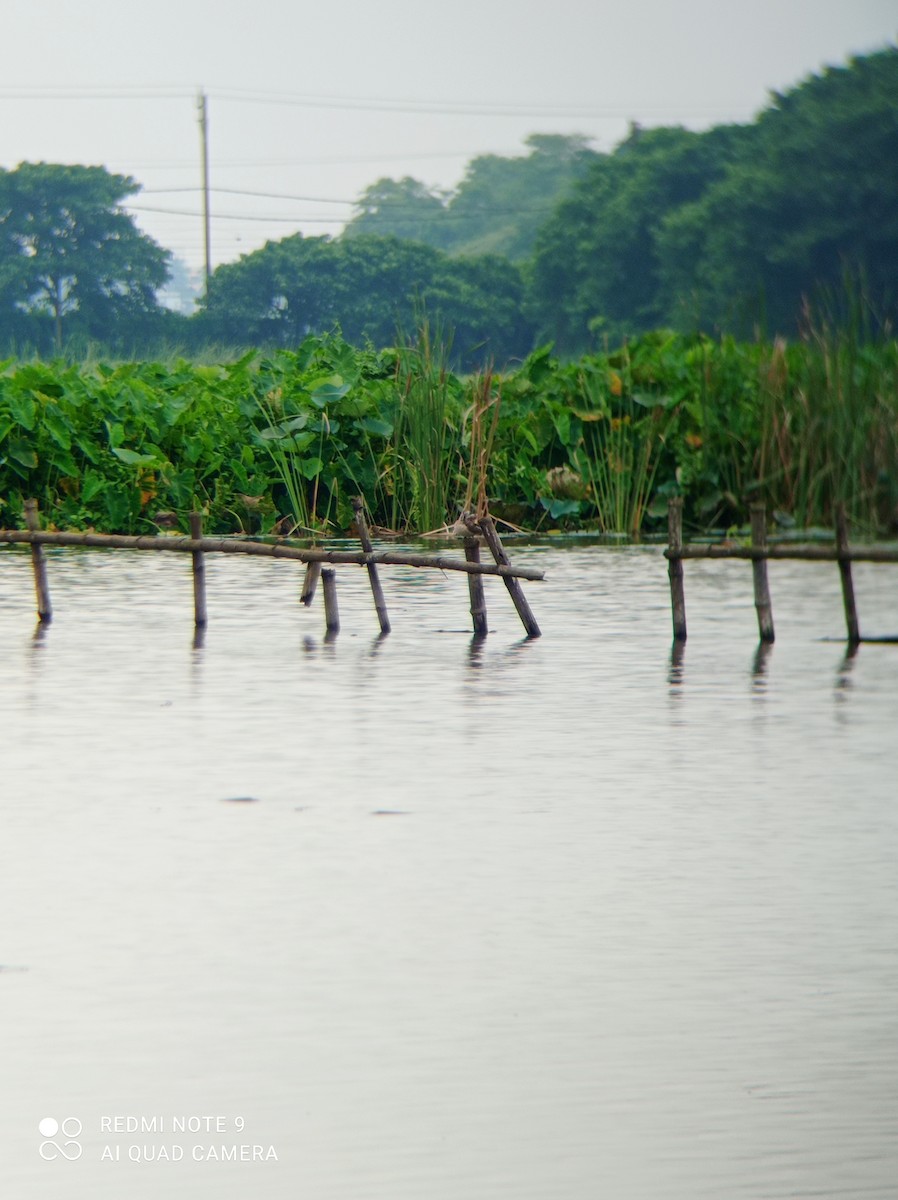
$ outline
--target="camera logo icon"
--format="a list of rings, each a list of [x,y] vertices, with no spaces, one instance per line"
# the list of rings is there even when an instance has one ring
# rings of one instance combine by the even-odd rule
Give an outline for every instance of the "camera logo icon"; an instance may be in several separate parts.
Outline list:
[[[74,1161],[81,1157],[82,1147],[78,1139],[82,1131],[82,1122],[75,1117],[66,1117],[60,1122],[50,1116],[39,1121],[38,1129],[43,1139],[39,1148],[40,1156],[49,1162],[60,1158]],[[54,1140],[57,1135],[61,1135],[59,1142]]]

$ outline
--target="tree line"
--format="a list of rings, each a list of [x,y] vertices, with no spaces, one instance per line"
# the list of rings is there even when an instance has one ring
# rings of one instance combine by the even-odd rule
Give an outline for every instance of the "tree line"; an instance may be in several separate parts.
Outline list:
[[[754,122],[695,132],[681,127],[633,128],[608,154],[592,150],[582,136],[532,135],[522,157],[481,156],[472,160],[457,190],[445,195],[413,179],[379,180],[363,193],[341,237],[287,237],[217,268],[196,313],[189,318],[166,310],[157,297],[171,266],[171,255],[138,229],[121,204],[140,189],[135,180],[95,167],[27,163],[0,173],[0,343],[8,352],[74,353],[91,342],[120,355],[146,356],[163,344],[195,350],[205,345],[290,347],[309,335],[337,329],[353,344],[388,345],[415,327],[423,311],[450,334],[456,365],[504,364],[549,341],[567,357],[656,328],[789,336],[801,325],[804,307],[822,294],[837,294],[846,273],[857,279],[881,320],[892,323],[898,313],[898,206],[895,202],[894,165],[898,158],[898,48],[892,47],[816,74],[784,94],[775,94]]]

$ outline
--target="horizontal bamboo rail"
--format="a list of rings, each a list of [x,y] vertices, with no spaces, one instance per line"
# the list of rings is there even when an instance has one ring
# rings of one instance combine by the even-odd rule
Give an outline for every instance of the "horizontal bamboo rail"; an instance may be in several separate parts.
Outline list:
[[[302,548],[279,543],[274,544],[228,539],[133,535],[114,535],[71,531],[63,532],[36,530],[0,530],[0,544],[20,543],[33,545],[79,546],[114,549],[131,549],[166,552],[241,554],[299,561],[305,563],[345,564],[366,567],[378,564],[395,565],[463,572],[472,575],[489,575],[533,581],[543,581],[546,573],[532,569],[471,561],[439,555],[429,555],[391,551],[365,552]]]
[[[682,499],[674,497],[668,503],[668,545],[663,554],[668,560],[674,640],[680,646],[687,638],[683,570],[683,560],[714,560],[739,559],[752,561],[755,604],[761,643],[769,645],[774,642],[774,627],[767,573],[767,561],[771,559],[838,563],[841,580],[848,642],[852,646],[866,640],[895,641],[893,638],[867,639],[861,637],[851,571],[851,562],[898,563],[898,549],[880,546],[853,548],[848,544],[848,529],[844,506],[837,505],[835,542],[833,546],[801,546],[769,545],[766,534],[766,510],[762,504],[753,505],[751,510],[752,544],[748,546],[713,543],[701,546],[684,546],[682,540]]]
[[[501,577],[530,638],[541,634],[521,589],[519,579],[543,580],[544,572],[512,566],[490,519],[486,515],[478,525],[469,527],[469,534],[478,533],[488,543],[496,564],[481,564],[478,554],[470,549],[471,537],[465,539],[465,559],[434,555],[415,554],[394,550],[375,552],[366,527],[363,498],[357,497],[353,502],[362,552],[297,547],[282,541],[258,541],[230,538],[204,538],[200,512],[190,513],[190,536],[128,535],[40,530],[36,500],[28,499],[25,504],[27,530],[0,530],[0,544],[30,544],[40,622],[49,622],[52,618],[43,547],[47,545],[185,553],[191,555],[194,587],[195,645],[202,645],[202,633],[207,623],[204,555],[208,553],[241,554],[255,557],[291,560],[304,563],[307,569],[300,600],[310,606],[319,576],[322,583],[326,620],[326,641],[336,637],[340,628],[334,563],[366,567],[382,635],[389,633],[391,626],[376,564],[401,565],[467,573],[476,636],[486,632],[485,606],[473,599],[484,575]]]
[[[780,545],[769,545],[765,548],[749,546],[727,546],[719,544],[709,544],[704,546],[691,545],[680,548],[666,548],[663,555],[670,560],[705,559],[741,559],[758,560],[762,559],[818,561],[833,562],[846,561],[880,563],[898,563],[898,551],[884,547],[852,548],[841,551],[833,547],[792,547]]]

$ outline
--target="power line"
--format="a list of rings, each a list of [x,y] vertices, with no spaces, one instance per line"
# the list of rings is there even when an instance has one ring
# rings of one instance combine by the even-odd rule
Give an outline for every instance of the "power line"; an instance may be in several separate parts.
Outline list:
[[[471,150],[440,154],[373,155],[373,156],[319,159],[238,161],[215,158],[213,165],[218,173],[236,170],[265,170],[273,168],[304,168],[312,166],[339,166],[372,163],[384,164],[416,160],[447,159],[464,160],[467,164],[480,157],[520,158],[519,146],[506,150],[477,151]],[[304,196],[212,187],[211,192],[228,192],[242,195],[346,205],[354,205],[358,201],[344,198]],[[121,168],[134,176],[146,171],[175,171],[179,173],[196,171],[196,161],[186,159],[167,163],[129,163]],[[197,187],[178,185],[169,187],[141,187],[141,195],[154,195],[197,192]]]
[[[342,155],[311,158],[232,160],[216,158],[215,165],[218,170],[239,169],[259,169],[283,167],[336,166],[394,162],[463,159],[468,159],[485,152],[466,150],[439,152],[415,152],[353,156]],[[132,164],[131,170],[194,170],[196,165],[193,158],[158,162],[137,162]],[[490,152],[500,157],[511,157],[520,151],[518,146],[505,151],[497,150]]]
[[[269,104],[279,106],[428,115],[449,115],[548,118],[575,118],[599,120],[629,119],[636,114],[644,117],[651,113],[681,118],[690,116],[712,118],[727,111],[722,105],[693,104],[674,107],[667,102],[653,101],[648,105],[632,99],[625,104],[595,105],[577,103],[547,104],[529,100],[518,102],[430,100],[420,98],[325,96],[259,90],[227,88],[219,90],[207,89],[205,93],[213,99],[235,103]],[[0,86],[0,99],[65,101],[80,100],[166,100],[191,98],[196,94],[182,85],[70,85],[59,84],[26,87]]]
[[[407,215],[413,218],[416,223],[441,223],[454,220],[481,220],[485,215],[496,216],[513,216],[553,212],[556,204],[506,208],[488,207],[469,212],[454,212],[449,208],[443,209],[440,213],[416,214],[413,209],[404,210],[400,201],[390,206],[397,210],[392,216],[388,215],[382,219],[396,223]],[[295,214],[288,216],[210,212],[211,220],[241,220],[277,223],[300,221],[314,223],[339,223],[343,218],[336,216],[299,216]],[[203,214],[197,210],[185,210],[143,205],[127,202],[123,205],[131,211],[177,216],[200,218]],[[358,202],[333,201],[337,203],[354,205]],[[246,193],[236,192],[237,195],[258,195],[258,193]],[[381,217],[383,209],[378,209],[377,217]],[[292,198],[271,196],[270,198],[287,199]],[[184,189],[196,192],[200,189]]]
[[[212,220],[229,220],[280,223],[294,223],[298,221],[313,223],[323,223],[330,224],[339,223],[340,217],[288,216],[269,216],[245,214],[215,213],[209,214]],[[202,213],[197,210],[181,210],[129,204],[124,205],[131,211],[196,218],[200,220]]]
[[[358,201],[352,200],[318,197],[313,197],[279,193],[271,193],[222,187],[212,187],[208,190],[214,194],[224,194],[266,199],[271,199],[318,203],[326,203],[354,206]],[[202,190],[196,187],[175,187],[171,188],[146,188],[141,190],[143,195],[187,193],[195,193]]]
[[[66,101],[81,100],[112,100],[116,101],[154,99],[186,99],[195,94],[180,87],[168,88],[164,85],[150,88],[144,86],[112,85],[105,87],[101,85],[44,85],[46,86],[24,88],[5,86],[0,86],[0,99],[21,100],[62,100]]]
[[[540,118],[627,119],[633,116],[635,110],[644,115],[653,110],[669,115],[708,116],[720,111],[720,106],[688,105],[677,111],[664,101],[647,108],[640,104],[597,106],[582,104],[540,104],[535,102],[435,101],[391,98],[325,97],[286,93],[230,89],[212,93],[217,100],[295,107],[328,108],[344,110],[439,115],[534,117]]]

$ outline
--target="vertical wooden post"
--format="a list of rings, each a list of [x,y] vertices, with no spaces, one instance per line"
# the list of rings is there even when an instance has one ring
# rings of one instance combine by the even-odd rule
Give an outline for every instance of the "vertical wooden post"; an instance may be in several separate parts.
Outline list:
[[[522,622],[529,637],[540,637],[541,632],[518,579],[503,575],[502,578]],[[492,519],[487,515],[480,518],[479,527],[497,565],[511,566],[510,560],[498,536]]]
[[[836,544],[846,620],[848,644],[853,647],[860,643],[859,623],[852,578],[851,562],[848,556],[849,547],[848,542],[847,519],[844,503],[840,502],[836,509]]]
[[[340,623],[336,590],[336,570],[326,567],[321,569],[321,577],[324,599],[326,622],[326,630],[329,635],[336,635],[340,629]]]
[[[755,604],[761,641],[771,643],[775,640],[775,636],[768,582],[766,556],[752,559]],[[754,503],[751,507],[751,525],[752,547],[766,554],[767,544],[766,519],[766,505]]]
[[[376,564],[368,563],[367,568],[372,594],[381,630],[385,634],[389,633],[391,629],[384,596],[379,577]],[[352,503],[358,532],[363,551],[367,554],[373,553],[373,547],[369,536],[364,513],[364,503],[362,497],[354,497]]]
[[[668,561],[668,568],[671,597],[674,642],[684,642],[687,638],[684,584],[684,574],[682,561],[679,557],[671,556]],[[682,549],[682,518],[683,502],[682,497],[671,497],[668,506],[668,550],[674,555]]]
[[[468,574],[469,592],[474,633],[479,636],[486,635],[488,631],[488,625],[482,576],[478,574]],[[475,537],[468,536],[464,538],[464,545],[465,557],[468,562],[480,563],[479,545]]]
[[[194,594],[195,624],[198,628],[205,626],[207,622],[206,593],[205,584],[204,556],[202,551],[192,551],[192,558]],[[202,539],[202,515],[198,512],[190,512],[189,517],[190,538],[197,540]]]
[[[52,619],[52,607],[49,594],[46,569],[46,561],[43,548],[40,544],[33,543],[31,549],[39,622],[48,624]],[[38,508],[36,499],[25,499],[24,508],[27,528],[34,533],[39,530]]]
[[[308,562],[306,570],[302,590],[300,596],[300,602],[307,607],[311,605],[317,588],[317,584],[321,574],[321,562]]]

